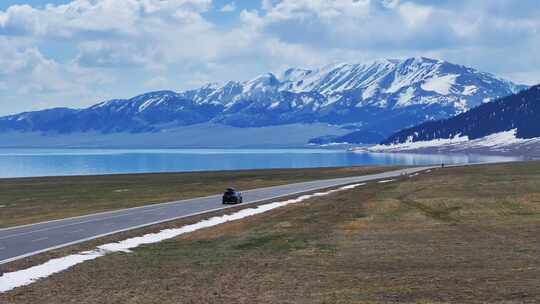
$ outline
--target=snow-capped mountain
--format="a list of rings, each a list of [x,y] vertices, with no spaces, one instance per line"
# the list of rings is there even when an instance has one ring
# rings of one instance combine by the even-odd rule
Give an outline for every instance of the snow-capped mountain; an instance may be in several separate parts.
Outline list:
[[[481,104],[516,92],[525,88],[489,74],[470,68],[443,61],[426,58],[411,58],[404,60],[381,60],[366,64],[337,64],[311,70],[301,69],[290,69],[278,74],[267,73],[245,82],[232,81],[225,84],[209,84],[197,89],[180,92],[164,91],[148,93],[126,100],[110,100],[85,109],[55,109],[17,114],[0,118],[0,131],[27,131],[67,133],[93,131],[106,133],[117,132],[151,132],[173,127],[208,122],[238,127],[252,127],[319,122],[337,125],[354,125],[359,130],[388,135],[402,128],[414,125],[427,120],[446,118],[466,111]]]
[[[370,148],[371,151],[400,151],[423,150],[452,151],[475,150],[489,150],[493,152],[518,151],[522,153],[540,155],[540,85],[532,87],[517,94],[508,96],[487,104],[482,105],[467,112],[448,119],[426,122],[414,127],[402,130],[391,136],[380,145]]]

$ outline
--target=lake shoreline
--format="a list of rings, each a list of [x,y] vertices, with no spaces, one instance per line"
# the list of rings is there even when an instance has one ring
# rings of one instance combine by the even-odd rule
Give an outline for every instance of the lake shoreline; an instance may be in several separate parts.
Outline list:
[[[307,149],[81,149],[77,148],[63,149],[0,149],[0,178],[13,178],[59,176],[92,176],[126,174],[233,171],[265,169],[285,169],[326,168],[360,166],[375,166],[379,165],[396,166],[430,165],[443,163],[450,164],[501,162],[523,160],[518,157],[507,157],[483,155],[451,154],[363,153],[355,153],[345,150],[311,148]]]

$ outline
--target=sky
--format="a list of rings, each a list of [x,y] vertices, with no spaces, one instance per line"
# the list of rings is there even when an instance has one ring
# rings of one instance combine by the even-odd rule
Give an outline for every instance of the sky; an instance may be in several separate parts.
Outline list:
[[[431,57],[473,67],[522,84],[540,84],[540,5],[536,0],[219,0],[1,0],[0,8],[0,115],[64,106],[80,108],[113,98],[128,98],[144,92],[167,89],[177,91],[194,88],[210,82],[224,82],[230,80],[246,80],[267,72],[278,72],[290,67],[314,68],[337,62],[361,63],[383,58]]]

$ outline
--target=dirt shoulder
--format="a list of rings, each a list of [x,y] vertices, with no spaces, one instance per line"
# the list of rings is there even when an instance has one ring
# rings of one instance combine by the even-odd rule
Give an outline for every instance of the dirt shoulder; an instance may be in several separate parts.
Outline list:
[[[398,167],[384,167],[320,168],[308,169],[255,170],[188,173],[139,174],[90,176],[0,179],[0,228],[8,227],[100,212],[204,196],[221,193],[225,188],[232,186],[244,190],[321,179],[361,175],[393,170]]]
[[[119,253],[79,265],[69,270],[0,296],[1,303],[308,303],[535,303],[540,301],[540,193],[540,162],[521,163],[445,169],[392,183],[370,183],[366,186],[307,201],[246,219],[203,230],[158,244],[140,247],[129,254]],[[185,225],[185,220],[168,223],[168,227]]]

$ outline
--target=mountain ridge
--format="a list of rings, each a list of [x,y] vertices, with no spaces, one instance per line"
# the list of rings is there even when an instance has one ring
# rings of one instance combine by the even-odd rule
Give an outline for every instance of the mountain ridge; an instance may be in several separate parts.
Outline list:
[[[380,143],[383,145],[390,145],[447,139],[465,138],[468,140],[475,140],[499,133],[511,131],[514,133],[516,139],[530,139],[540,137],[540,95],[540,85],[537,85],[513,95],[501,98],[493,102],[482,105],[467,112],[451,118],[435,121],[425,122],[417,126],[399,131]]]
[[[493,99],[514,93],[526,87],[474,69],[440,60],[418,57],[401,60],[379,60],[365,64],[342,63],[314,69],[291,68],[277,74],[266,73],[245,82],[231,81],[222,84],[208,84],[196,89],[179,92],[167,91],[158,91],[142,94],[129,99],[113,99],[82,109],[59,108],[23,113],[0,117],[0,131],[42,132],[59,133],[92,132],[112,133],[127,132],[133,133],[162,131],[174,126],[186,126],[207,122],[237,127],[256,127],[302,123],[325,123],[336,125],[356,124],[359,131],[377,132],[384,136],[423,121],[450,117]]]

